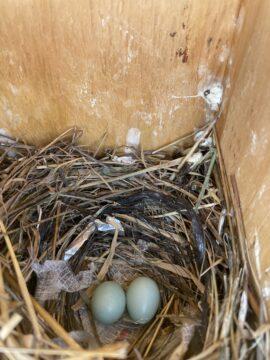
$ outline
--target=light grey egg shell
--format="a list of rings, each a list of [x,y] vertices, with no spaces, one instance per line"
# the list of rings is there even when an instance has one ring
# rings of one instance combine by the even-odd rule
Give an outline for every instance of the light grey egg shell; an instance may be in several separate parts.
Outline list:
[[[124,313],[126,305],[126,298],[125,293],[121,286],[115,282],[111,281],[106,281],[101,284],[94,290],[93,295],[91,301],[91,306],[93,317],[98,321],[103,324],[107,325],[112,324],[118,321]]]
[[[133,321],[139,324],[144,324],[150,321],[155,315],[159,307],[160,303],[160,292],[157,283],[149,277],[137,277],[129,286],[127,292],[127,309],[130,316]]]

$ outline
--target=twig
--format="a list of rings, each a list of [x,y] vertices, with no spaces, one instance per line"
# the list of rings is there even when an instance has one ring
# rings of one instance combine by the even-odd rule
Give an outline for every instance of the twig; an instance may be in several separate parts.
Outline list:
[[[41,335],[40,331],[37,317],[34,308],[33,304],[31,300],[30,295],[28,290],[23,276],[18,262],[15,254],[13,248],[12,244],[9,237],[6,232],[6,229],[2,220],[0,218],[0,227],[2,232],[8,249],[11,257],[18,281],[18,284],[21,290],[22,295],[23,297],[30,316],[33,327],[34,332],[36,337],[40,340],[41,339]]]
[[[121,343],[117,343],[110,345],[103,346],[102,348],[94,350],[83,350],[61,349],[46,349],[38,348],[40,349],[22,348],[14,348],[0,347],[0,353],[7,354],[9,353],[14,354],[32,354],[36,356],[48,355],[53,356],[69,356],[74,355],[72,356],[77,356],[77,359],[86,358],[90,359],[103,358],[103,357],[117,359],[125,359],[127,351],[128,343],[123,342]]]
[[[174,298],[174,295],[172,295],[167,305],[166,306],[164,313],[161,319],[160,319],[157,327],[149,344],[144,354],[144,358],[146,358],[146,357],[150,351],[157,336],[164,321],[164,315],[166,315],[169,310],[171,305]]]
[[[216,161],[216,152],[217,151],[213,150],[213,154],[211,160],[206,176],[201,190],[195,206],[195,211],[198,212],[198,209],[204,196],[205,192],[208,187],[210,178],[214,165]]]

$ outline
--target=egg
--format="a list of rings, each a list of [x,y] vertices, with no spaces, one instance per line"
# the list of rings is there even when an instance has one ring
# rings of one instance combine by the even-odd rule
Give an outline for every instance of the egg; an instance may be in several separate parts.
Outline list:
[[[124,313],[126,305],[126,298],[125,293],[121,286],[115,282],[111,281],[106,281],[101,284],[94,290],[93,295],[91,301],[91,306],[93,317],[98,321],[103,324],[107,325],[112,324],[118,321]]]
[[[132,281],[128,288],[127,293],[127,309],[130,316],[133,321],[139,324],[144,324],[150,321],[155,315],[159,307],[160,303],[160,292],[157,283],[149,277],[139,277]]]

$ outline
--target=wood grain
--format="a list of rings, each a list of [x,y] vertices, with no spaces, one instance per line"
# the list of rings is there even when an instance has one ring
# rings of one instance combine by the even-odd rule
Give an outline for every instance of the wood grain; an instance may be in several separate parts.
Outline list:
[[[11,0],[0,2],[0,128],[30,143],[43,144],[75,124],[84,130],[82,143],[95,147],[104,133],[108,133],[104,146],[125,145],[128,130],[132,128],[139,129],[144,148],[156,148],[182,136],[205,122],[205,104],[201,98],[184,98],[190,95],[196,95],[199,89],[213,81],[222,82],[230,50],[231,43],[236,26],[240,0],[217,1],[213,0],[150,0],[146,1],[120,0],[50,0]]]
[[[269,217],[270,205],[270,117],[270,63],[269,59],[270,39],[270,12],[269,1],[264,0],[260,1],[248,2],[243,6],[242,12],[245,16],[242,32],[238,41],[239,46],[234,49],[235,64],[232,70],[231,76],[232,87],[227,94],[225,117],[219,129],[222,149],[228,175],[235,175],[240,198],[249,251],[261,285],[262,291],[270,309],[270,243],[269,239],[270,227]]]

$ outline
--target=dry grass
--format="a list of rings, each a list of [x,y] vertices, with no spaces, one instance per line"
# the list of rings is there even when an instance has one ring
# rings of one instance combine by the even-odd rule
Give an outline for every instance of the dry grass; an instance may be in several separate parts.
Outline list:
[[[0,178],[1,184],[0,211],[1,245],[0,266],[0,352],[8,359],[88,359],[92,358],[179,359],[267,359],[269,325],[260,310],[263,305],[258,297],[238,229],[240,219],[231,216],[232,204],[218,146],[203,144],[204,138],[216,140],[211,125],[204,130],[201,138],[189,147],[181,139],[158,151],[137,153],[131,149],[132,164],[120,164],[114,160],[114,154],[121,155],[121,149],[109,151],[101,157],[77,145],[79,132],[69,131],[42,149],[15,142],[0,145]],[[126,287],[132,279],[142,273],[158,281],[162,298],[162,306],[153,321],[143,326],[136,325],[126,316],[114,326],[102,326],[94,322],[89,305],[89,300],[96,285],[106,279],[116,280]],[[69,289],[50,296],[50,287],[44,289],[45,301],[35,297],[42,278],[34,274],[35,263],[41,265],[47,260],[63,261],[66,252],[75,246],[79,249],[67,262],[74,280],[68,282]],[[108,217],[116,230],[103,232],[98,229],[98,220],[105,224]],[[48,274],[54,279],[64,274],[56,273]],[[115,219],[121,220],[122,231]],[[202,154],[195,161],[194,154]],[[83,289],[75,287],[83,282]]]

